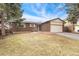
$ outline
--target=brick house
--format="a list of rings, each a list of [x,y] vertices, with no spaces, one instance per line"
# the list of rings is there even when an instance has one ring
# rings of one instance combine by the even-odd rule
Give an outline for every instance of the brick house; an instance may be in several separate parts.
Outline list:
[[[50,20],[43,23],[37,24],[39,23],[33,22],[22,22],[21,26],[17,26],[18,24],[14,21],[9,22],[10,27],[12,31],[26,31],[35,32],[39,31],[46,32],[63,32],[64,26],[64,20],[63,22],[60,18],[56,18],[51,20]]]
[[[47,21],[43,23],[37,24],[39,23],[31,22],[24,22],[21,24],[23,25],[17,28],[16,25],[17,25],[16,22],[11,22],[12,30],[15,31],[28,31],[35,32],[40,31],[44,32],[42,31],[47,32],[63,32],[64,25],[64,21],[63,21],[59,18],[55,18],[57,19],[54,19]]]
[[[15,31],[32,31],[30,32],[38,31],[38,29],[39,25],[37,23],[33,22],[22,22],[21,26],[19,26],[17,27],[18,24],[15,22],[11,22],[10,25],[12,26],[12,30]]]
[[[41,31],[52,32],[63,32],[64,26],[64,21],[59,18],[56,18],[45,22],[40,25],[40,29]]]

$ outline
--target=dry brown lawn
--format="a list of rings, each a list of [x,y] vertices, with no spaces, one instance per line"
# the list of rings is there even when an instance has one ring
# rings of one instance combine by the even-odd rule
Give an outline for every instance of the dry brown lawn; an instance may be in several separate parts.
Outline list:
[[[41,56],[39,55],[44,56],[44,55],[47,56],[52,56],[56,55],[54,56],[63,55],[67,55],[65,56],[70,55],[79,55],[79,41],[78,40],[74,40],[69,38],[63,37],[55,34],[49,33],[18,33],[20,34],[16,34],[8,36],[4,39],[1,39],[0,42],[0,55],[16,55],[14,56],[20,55],[24,55],[29,56],[27,55],[34,56]]]

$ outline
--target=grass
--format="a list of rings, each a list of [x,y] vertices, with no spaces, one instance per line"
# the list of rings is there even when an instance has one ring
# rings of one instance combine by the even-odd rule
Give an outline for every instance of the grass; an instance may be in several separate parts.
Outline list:
[[[20,34],[16,34],[8,36],[5,38],[0,40],[0,55],[7,55],[5,56],[10,55],[15,55],[13,56],[20,55],[24,55],[29,56],[30,55],[35,56],[39,55],[38,56],[42,55],[42,56],[46,55],[47,56],[55,56],[53,55],[57,56],[62,55],[67,55],[65,56],[69,55],[73,56],[71,55],[79,55],[79,41],[78,40],[74,40],[69,38],[63,37],[55,34],[47,33],[18,33]]]

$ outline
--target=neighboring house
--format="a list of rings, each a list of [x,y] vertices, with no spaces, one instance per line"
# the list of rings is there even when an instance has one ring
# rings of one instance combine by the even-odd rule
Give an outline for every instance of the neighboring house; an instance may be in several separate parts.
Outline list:
[[[67,32],[79,32],[79,18],[77,18],[77,22],[74,24],[66,20],[65,22],[66,22],[64,26],[64,30]]]
[[[40,25],[40,29],[41,31],[52,32],[63,32],[64,26],[64,21],[59,18],[55,18],[57,19],[53,19],[45,22]]]
[[[64,32],[73,32],[74,31],[74,27],[73,23],[72,23],[67,20],[65,20],[64,28]]]
[[[79,32],[79,17],[77,20],[77,22],[78,23],[74,24],[74,32]]]

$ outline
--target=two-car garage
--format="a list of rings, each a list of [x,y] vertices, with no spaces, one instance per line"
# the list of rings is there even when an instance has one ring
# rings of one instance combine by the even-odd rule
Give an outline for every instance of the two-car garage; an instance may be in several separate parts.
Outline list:
[[[64,24],[64,23],[61,19],[57,18],[56,19],[50,20],[46,22],[42,23],[40,29],[41,27],[41,31],[46,32],[63,32]]]

